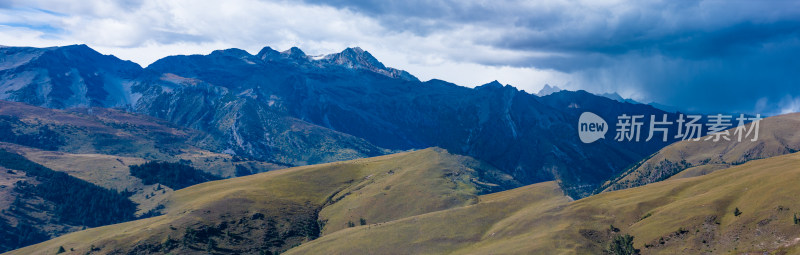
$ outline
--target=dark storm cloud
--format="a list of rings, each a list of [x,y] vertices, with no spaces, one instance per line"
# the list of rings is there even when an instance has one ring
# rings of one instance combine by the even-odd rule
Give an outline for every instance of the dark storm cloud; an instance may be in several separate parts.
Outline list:
[[[572,74],[580,78],[581,84],[574,84],[572,89],[584,89],[595,92],[624,91],[640,99],[704,111],[738,111],[775,113],[798,110],[800,78],[796,74],[800,66],[800,1],[641,1],[606,4],[590,2],[460,1],[309,1],[311,3],[349,9],[372,17],[397,30],[424,35],[466,26],[496,31],[496,36],[475,38],[473,43],[521,53],[540,53],[519,59],[470,58],[469,53],[453,58],[488,65],[506,65],[555,70]]]
[[[500,36],[493,38],[476,38],[477,42],[505,49],[556,52],[554,53],[620,55],[634,51],[640,54],[656,54],[693,59],[720,57],[753,52],[772,42],[797,38],[800,30],[800,8],[796,2],[788,1],[761,2],[745,1],[716,2],[706,1],[714,4],[706,4],[702,1],[671,1],[650,3],[644,2],[624,3],[614,7],[620,11],[594,8],[576,2],[550,3],[526,5],[524,1],[351,1],[342,0],[326,1],[306,0],[311,3],[349,9],[371,16],[400,31],[407,31],[422,34],[468,25],[472,25],[497,30]],[[547,61],[536,61],[537,64]]]
[[[328,1],[320,0],[306,0],[305,2],[312,4],[323,5],[352,10],[381,20],[383,25],[398,31],[408,31],[424,35],[432,32],[443,31],[469,24],[498,28],[520,26],[532,28],[542,28],[558,24],[563,17],[558,9],[547,7],[533,9],[521,8],[517,6],[525,1],[464,1],[446,0],[438,1],[416,0],[403,1],[337,0]]]

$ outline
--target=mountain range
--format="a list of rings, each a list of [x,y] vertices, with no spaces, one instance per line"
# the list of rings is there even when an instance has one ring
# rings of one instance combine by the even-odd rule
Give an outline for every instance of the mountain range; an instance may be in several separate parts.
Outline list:
[[[0,209],[0,250],[15,254],[310,254],[575,253],[581,254],[768,253],[800,253],[796,186],[799,143],[796,135],[797,113],[763,119],[758,142],[679,141],[670,135],[668,141],[615,141],[613,126],[620,115],[666,116],[673,121],[680,114],[608,95],[563,90],[549,85],[535,96],[495,81],[471,89],[439,80],[422,81],[407,72],[385,66],[368,52],[356,47],[324,56],[309,56],[297,47],[281,52],[266,47],[254,55],[239,49],[218,50],[207,55],[167,56],[146,67],[97,52],[84,45],[44,48],[0,47]],[[584,112],[593,112],[609,123],[605,139],[583,144],[578,137],[578,120]],[[650,128],[645,124],[640,132],[646,137]]]
[[[308,56],[296,47],[280,53],[266,46],[256,56],[239,49],[218,50],[206,55],[168,56],[142,68],[134,63],[99,53],[84,45],[47,48],[0,47],[4,59],[0,73],[0,99],[59,109],[78,107],[96,107],[115,108],[163,119],[180,126],[203,131],[222,143],[216,151],[281,165],[294,166],[376,156],[399,151],[437,146],[457,154],[472,156],[491,164],[523,184],[557,180],[569,195],[576,198],[587,196],[603,182],[631,164],[673,141],[644,143],[622,142],[604,139],[592,144],[582,144],[577,137],[577,119],[582,111],[591,111],[610,121],[622,114],[660,115],[666,113],[646,105],[623,103],[580,91],[562,91],[539,97],[495,81],[475,88],[466,88],[440,80],[420,81],[408,72],[386,67],[368,52],[358,48],[348,48],[341,52],[318,57]]]

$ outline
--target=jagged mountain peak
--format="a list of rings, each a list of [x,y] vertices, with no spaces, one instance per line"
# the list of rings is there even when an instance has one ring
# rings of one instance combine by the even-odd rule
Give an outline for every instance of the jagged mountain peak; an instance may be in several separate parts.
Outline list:
[[[309,57],[302,51],[302,50],[297,47],[293,47],[283,52],[281,52],[281,55],[293,59],[305,59]]]
[[[494,81],[481,85],[475,88],[477,89],[498,88],[500,88],[505,87],[499,81],[495,80]]]
[[[564,89],[562,89],[557,86],[552,86],[548,84],[545,84],[545,86],[535,94],[538,96],[543,97],[541,96],[546,96],[556,92],[562,91]]]
[[[268,46],[267,46],[263,48],[262,48],[256,56],[257,57],[262,60],[267,61],[277,59],[281,57],[281,53],[275,50]]]
[[[384,65],[373,56],[369,52],[365,51],[359,47],[351,47],[346,49],[339,53],[328,55],[322,59],[327,62],[350,68],[379,69],[387,69]]]
[[[393,78],[397,78],[412,81],[419,81],[416,77],[405,71],[387,67],[371,54],[359,47],[349,47],[339,53],[329,54],[316,61],[324,65],[342,67],[352,69],[359,69],[366,70]]]
[[[419,81],[416,77],[405,71],[387,67],[371,54],[359,47],[349,47],[338,53],[324,55],[310,56],[297,47],[293,47],[287,50],[281,52],[277,51],[270,47],[264,47],[255,57],[265,62],[286,62],[307,68],[344,68],[358,70],[366,70],[393,78],[397,78],[412,81]]]

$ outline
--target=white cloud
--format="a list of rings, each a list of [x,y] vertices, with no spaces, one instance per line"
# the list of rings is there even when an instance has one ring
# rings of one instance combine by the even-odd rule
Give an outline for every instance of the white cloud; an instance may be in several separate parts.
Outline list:
[[[448,30],[423,36],[405,31],[395,31],[384,26],[377,20],[349,10],[317,5],[249,0],[217,1],[144,1],[125,4],[111,1],[83,1],[73,4],[39,0],[13,3],[28,11],[23,12],[13,9],[1,10],[0,20],[7,23],[27,23],[44,22],[63,30],[56,34],[47,34],[37,30],[14,27],[0,27],[4,32],[0,39],[12,45],[45,46],[84,43],[105,54],[113,54],[123,59],[131,60],[145,66],[164,56],[180,54],[206,54],[217,49],[237,47],[255,54],[261,47],[268,46],[281,50],[296,46],[313,55],[337,52],[347,47],[359,46],[371,52],[388,66],[407,70],[425,80],[436,78],[467,86],[473,86],[496,80],[534,92],[546,83],[555,84],[568,84],[569,76],[561,72],[497,65],[476,64],[484,62],[519,62],[538,53],[500,49],[476,43],[482,38],[499,37],[502,32],[488,27],[465,25]],[[37,9],[45,9],[56,13],[44,12]]]
[[[779,104],[781,108],[780,113],[781,114],[793,113],[800,112],[800,97],[792,97],[787,95],[787,96],[782,99]]]

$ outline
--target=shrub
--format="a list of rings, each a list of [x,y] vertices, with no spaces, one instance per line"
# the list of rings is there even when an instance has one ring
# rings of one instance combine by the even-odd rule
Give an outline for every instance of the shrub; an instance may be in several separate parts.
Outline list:
[[[253,173],[250,169],[244,166],[240,165],[236,165],[235,168],[235,176],[239,177],[244,176],[252,175]]]
[[[651,216],[652,216],[652,212],[648,212],[647,214],[643,215],[640,219],[640,221],[645,219]]]
[[[612,254],[617,255],[627,255],[638,254],[640,250],[633,248],[633,243],[634,237],[628,234],[623,235],[615,236],[609,245],[608,251]]]
[[[201,183],[221,179],[220,177],[201,171],[184,163],[173,163],[152,161],[141,165],[135,165],[130,167],[130,172],[132,176],[142,179],[144,185],[150,185],[158,183],[162,184],[175,190]]]

